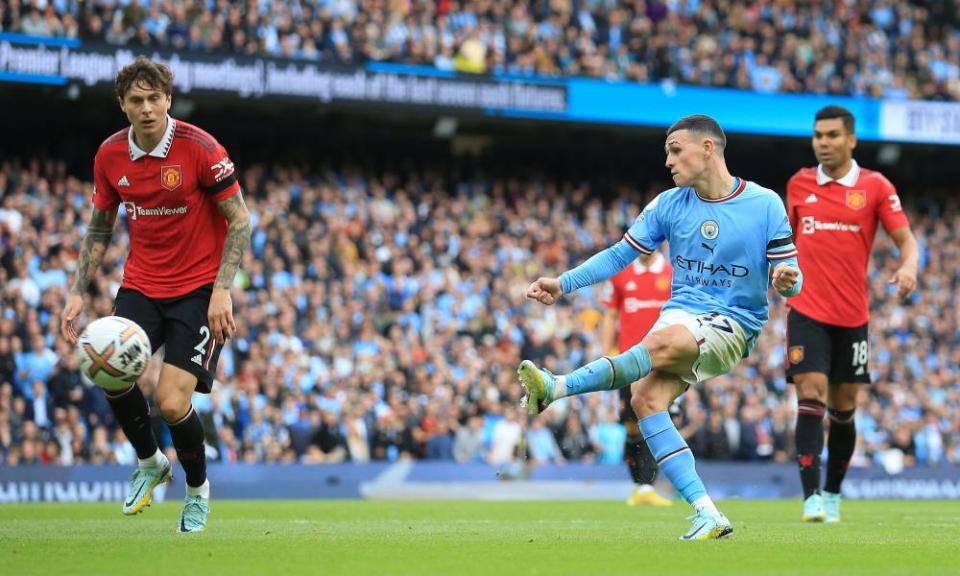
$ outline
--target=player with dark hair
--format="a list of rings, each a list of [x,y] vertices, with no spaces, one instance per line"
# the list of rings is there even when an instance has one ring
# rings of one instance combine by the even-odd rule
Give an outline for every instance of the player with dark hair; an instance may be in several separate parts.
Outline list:
[[[687,541],[723,538],[733,533],[732,523],[716,508],[696,470],[694,456],[669,415],[668,406],[690,386],[728,372],[750,353],[768,316],[767,290],[770,283],[782,296],[793,297],[803,286],[790,227],[782,200],[772,191],[729,174],[724,157],[725,137],[718,123],[708,116],[698,115],[682,118],[668,130],[665,144],[666,164],[677,186],[662,193],[646,206],[620,241],[557,278],[542,277],[531,283],[526,296],[550,306],[563,295],[613,276],[642,254],[651,254],[666,240],[674,270],[671,294],[652,330],[636,345],[615,356],[601,358],[558,377],[525,359],[517,370],[526,393],[524,400],[530,414],[539,414],[554,400],[567,396],[631,387],[631,405],[640,420],[639,427],[664,476],[694,509],[691,528],[680,538]]]
[[[73,344],[79,337],[75,321],[83,311],[84,296],[111,242],[120,204],[125,208],[131,246],[124,268],[123,281],[115,300],[115,314],[136,322],[146,331],[154,351],[166,346],[156,391],[156,400],[185,473],[187,494],[178,524],[179,532],[203,531],[209,511],[210,486],[206,476],[204,430],[190,400],[194,391],[210,393],[221,347],[235,332],[230,289],[251,235],[250,220],[230,158],[215,138],[197,127],[168,116],[172,100],[173,76],[169,68],[141,56],[118,72],[116,80],[117,102],[131,124],[105,140],[95,156],[93,207],[80,250],[74,281],[61,319],[62,335]],[[150,424],[148,403],[136,383],[127,390],[107,395],[114,413],[140,460],[121,511],[132,516],[150,504],[155,486],[172,480],[171,464],[159,449]]]
[[[658,318],[661,308],[669,298],[672,279],[672,268],[660,251],[647,255],[642,255],[605,283],[603,304],[606,308],[601,325],[601,343],[603,350],[614,354],[624,351],[641,342]],[[656,462],[638,427],[637,418],[630,404],[630,387],[620,388],[621,404],[621,422],[627,429],[624,456],[634,486],[627,500],[628,505],[670,506],[672,501],[658,494],[653,486],[657,473]]]
[[[869,256],[878,223],[891,235],[900,252],[899,266],[890,280],[901,299],[911,295],[917,284],[918,248],[895,188],[881,173],[860,167],[852,156],[856,146],[855,119],[849,111],[839,106],[827,106],[816,113],[812,145],[819,166],[801,169],[787,183],[787,207],[806,280],[803,293],[788,302],[787,377],[796,387],[798,402],[796,447],[804,498],[803,521],[839,522],[841,485],[855,447],[856,434],[854,417],[860,385],[869,383],[868,302],[867,275]],[[821,495],[821,454],[824,442],[824,412],[830,419],[826,481]]]

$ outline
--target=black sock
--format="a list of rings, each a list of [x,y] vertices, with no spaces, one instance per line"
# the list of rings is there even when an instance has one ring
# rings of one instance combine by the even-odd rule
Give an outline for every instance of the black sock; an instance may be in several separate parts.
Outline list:
[[[826,469],[826,480],[823,490],[839,495],[841,486],[855,448],[856,434],[854,415],[855,410],[841,411],[830,408],[828,412],[830,420],[830,427],[828,435],[828,459]]]
[[[651,485],[655,480],[657,472],[657,464],[648,446],[643,438],[629,437],[626,442],[625,449],[626,460],[631,477],[634,483],[640,485]]]
[[[195,410],[191,406],[188,414],[175,423],[168,424],[175,449],[186,476],[186,484],[191,487],[200,487],[206,480],[206,464],[203,426]]]
[[[652,453],[645,440],[641,437],[638,442],[638,464],[640,484],[653,484],[656,478],[658,469],[657,463]]]
[[[154,455],[158,448],[153,432],[149,415],[149,406],[139,386],[134,385],[130,390],[116,396],[106,393],[107,399],[117,420],[140,459],[146,459]]]
[[[823,418],[825,406],[822,402],[812,399],[806,399],[798,401],[798,415],[796,431],[796,449],[804,495],[804,499],[815,493],[819,492],[821,473],[820,468],[821,453],[823,448]]]

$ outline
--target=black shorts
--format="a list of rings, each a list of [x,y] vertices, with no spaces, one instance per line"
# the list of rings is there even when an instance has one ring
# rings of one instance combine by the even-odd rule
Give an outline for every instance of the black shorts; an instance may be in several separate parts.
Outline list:
[[[868,324],[855,327],[842,327],[819,322],[790,308],[787,320],[787,380],[792,384],[794,375],[811,372],[826,374],[830,384],[855,383],[870,384]]]
[[[208,311],[213,285],[207,285],[182,296],[164,299],[150,298],[138,291],[125,288],[120,289],[115,300],[114,314],[136,322],[148,334],[153,352],[165,345],[164,362],[185,370],[196,376],[198,380],[196,391],[204,393],[210,393],[222,347],[216,344],[208,324]]]

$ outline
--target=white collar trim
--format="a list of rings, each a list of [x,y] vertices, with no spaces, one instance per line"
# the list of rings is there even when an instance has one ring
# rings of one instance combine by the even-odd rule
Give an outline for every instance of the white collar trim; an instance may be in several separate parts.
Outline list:
[[[163,136],[155,148],[148,153],[140,148],[135,142],[134,137],[134,131],[132,125],[128,131],[128,146],[131,160],[135,161],[145,156],[150,156],[165,159],[167,156],[171,147],[176,127],[176,121],[167,114],[167,126]]]
[[[822,186],[832,181],[835,181],[844,186],[849,188],[854,186],[859,178],[860,170],[856,160],[851,159],[851,167],[847,174],[838,179],[834,179],[827,175],[823,169],[822,163],[817,166],[817,181],[818,185]]]

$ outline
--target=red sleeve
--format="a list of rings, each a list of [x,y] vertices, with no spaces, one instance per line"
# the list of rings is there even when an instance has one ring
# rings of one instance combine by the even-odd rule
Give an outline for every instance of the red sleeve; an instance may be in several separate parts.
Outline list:
[[[888,233],[893,230],[909,225],[909,221],[902,208],[900,199],[892,183],[879,173],[874,176],[878,182],[876,199],[879,218],[884,228]]]
[[[200,177],[200,183],[203,190],[218,202],[228,199],[240,191],[239,183],[236,177],[234,164],[230,159],[224,147],[217,142],[210,153],[206,149],[200,148],[201,165],[198,170]]]
[[[614,310],[619,310],[622,302],[622,293],[614,281],[615,277],[608,280],[603,284],[602,303],[606,308]]]
[[[95,157],[94,166],[94,189],[92,200],[95,207],[99,210],[107,212],[111,211],[115,211],[121,202],[121,198],[107,176],[104,161],[101,157],[101,153],[99,150]]]

